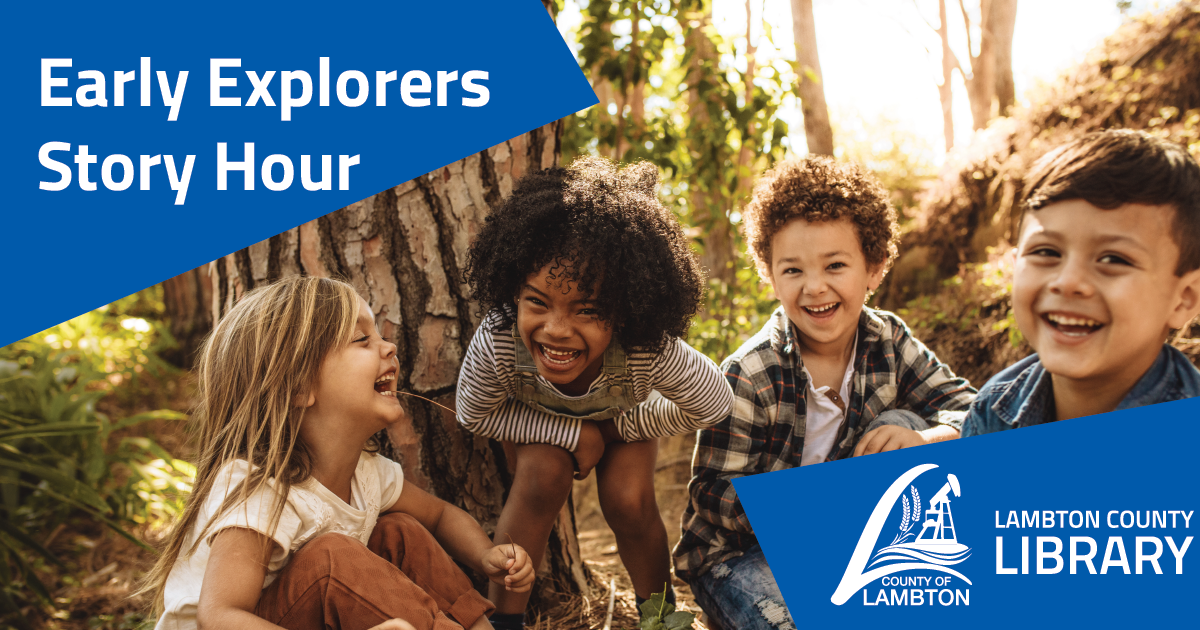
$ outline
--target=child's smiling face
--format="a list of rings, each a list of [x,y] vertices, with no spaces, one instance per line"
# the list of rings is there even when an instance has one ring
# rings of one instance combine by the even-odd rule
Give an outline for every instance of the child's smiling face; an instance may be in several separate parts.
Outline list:
[[[517,327],[522,340],[530,352],[540,375],[567,395],[582,395],[599,374],[605,352],[612,340],[614,330],[608,323],[600,319],[594,306],[573,280],[564,280],[560,275],[564,269],[553,261],[526,278],[517,298]]]
[[[1101,209],[1081,199],[1057,202],[1027,214],[1019,241],[1013,283],[1013,307],[1018,326],[1052,376],[1086,382],[1132,387],[1156,359],[1169,329],[1182,327],[1197,313],[1197,271],[1174,275],[1181,251],[1172,237],[1174,208],[1129,203],[1112,210]]]
[[[812,223],[798,218],[793,219],[772,237],[770,274],[773,287],[789,318],[799,331],[802,345],[821,351],[843,352],[853,340],[867,293],[877,288],[883,277],[883,265],[871,268],[866,261],[858,236],[849,219],[844,218],[831,221]]]
[[[404,417],[404,411],[398,400],[395,389],[397,372],[396,345],[381,338],[375,327],[373,314],[367,303],[360,298],[356,324],[352,336],[342,346],[331,351],[322,362],[317,382],[310,395],[309,404],[312,411],[350,426],[359,426],[365,421],[369,423],[363,427],[368,436]]]

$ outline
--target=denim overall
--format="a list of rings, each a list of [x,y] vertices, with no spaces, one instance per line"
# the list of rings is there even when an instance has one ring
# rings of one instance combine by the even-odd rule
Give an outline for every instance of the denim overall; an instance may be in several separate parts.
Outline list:
[[[638,403],[634,398],[632,377],[626,363],[626,354],[615,340],[610,343],[603,356],[602,373],[609,376],[607,386],[578,397],[567,398],[555,388],[539,380],[533,358],[514,325],[512,333],[515,342],[517,386],[514,398],[538,410],[555,415],[592,420],[612,419],[633,408]]]

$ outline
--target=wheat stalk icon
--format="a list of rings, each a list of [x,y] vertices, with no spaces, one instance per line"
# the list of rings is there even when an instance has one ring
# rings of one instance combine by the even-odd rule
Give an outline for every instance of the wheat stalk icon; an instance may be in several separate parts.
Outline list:
[[[902,511],[901,512],[900,533],[896,535],[892,543],[895,544],[906,539],[911,535],[910,531],[914,525],[918,522],[920,514],[919,497],[915,486],[910,486],[913,497],[913,502],[910,507],[908,495],[900,495]]]

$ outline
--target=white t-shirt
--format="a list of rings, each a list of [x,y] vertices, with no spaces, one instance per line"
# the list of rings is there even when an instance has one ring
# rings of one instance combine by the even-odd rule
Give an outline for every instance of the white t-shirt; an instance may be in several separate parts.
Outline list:
[[[804,368],[808,383],[806,399],[805,432],[801,466],[824,462],[834,446],[840,428],[845,419],[844,408],[849,402],[851,379],[854,373],[854,360],[851,356],[838,392],[834,392],[830,386],[814,388],[812,375]],[[832,399],[835,395],[840,397],[841,407]]]
[[[184,556],[228,494],[247,476],[251,466],[243,459],[227,463],[219,470],[212,489],[184,543],[183,550],[167,579],[164,595],[165,611],[156,625],[156,630],[192,630],[196,628],[196,611],[213,535],[228,527],[248,528],[266,535],[277,543],[269,562],[263,585],[264,589],[272,583],[295,551],[319,535],[340,532],[367,544],[380,513],[392,507],[399,498],[403,485],[403,471],[399,464],[381,456],[364,452],[360,457],[351,485],[351,501],[349,505],[313,478],[291,487],[274,533],[267,531],[276,494],[274,481],[270,481],[245,502],[226,511],[212,526],[190,556]]]

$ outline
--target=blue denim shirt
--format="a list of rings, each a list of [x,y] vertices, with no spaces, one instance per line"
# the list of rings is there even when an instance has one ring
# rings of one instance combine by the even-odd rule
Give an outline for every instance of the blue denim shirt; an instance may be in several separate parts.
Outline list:
[[[992,377],[979,392],[964,422],[962,437],[966,437],[1051,422],[1055,417],[1051,376],[1042,365],[1037,355],[1033,354]],[[1134,386],[1115,409],[1120,410],[1193,397],[1200,396],[1200,373],[1182,352],[1166,344],[1151,367]]]

